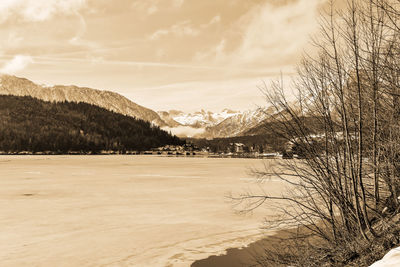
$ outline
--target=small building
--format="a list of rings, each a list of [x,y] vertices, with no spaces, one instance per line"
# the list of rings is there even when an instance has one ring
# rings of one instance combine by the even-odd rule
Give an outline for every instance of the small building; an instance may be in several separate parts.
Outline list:
[[[247,147],[242,143],[230,143],[230,151],[233,153],[244,153]]]

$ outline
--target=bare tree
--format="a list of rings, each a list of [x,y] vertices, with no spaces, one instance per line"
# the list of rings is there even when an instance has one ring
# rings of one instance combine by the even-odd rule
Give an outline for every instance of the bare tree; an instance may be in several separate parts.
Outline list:
[[[399,63],[400,48],[397,41],[400,33],[397,23],[400,11],[394,2],[400,3],[398,0],[349,0],[346,8],[342,10],[335,10],[333,0],[329,9],[320,21],[320,33],[313,41],[318,55],[305,55],[298,67],[298,78],[293,81],[294,96],[288,97],[287,87],[280,81],[273,82],[270,86],[264,85],[262,88],[270,105],[274,107],[276,113],[270,119],[275,125],[274,130],[277,135],[285,138],[291,148],[301,159],[282,161],[278,168],[255,172],[261,178],[276,176],[291,187],[291,193],[282,195],[244,194],[233,198],[242,203],[246,203],[246,208],[251,210],[266,202],[283,201],[287,205],[280,205],[279,219],[268,220],[268,227],[297,226],[304,230],[297,240],[305,235],[319,241],[306,243],[315,249],[326,252],[342,246],[349,246],[348,250],[354,250],[354,244],[358,242],[366,242],[380,235],[374,229],[372,222],[382,218],[381,212],[387,201],[389,193],[394,210],[398,206],[400,166],[400,150]]]

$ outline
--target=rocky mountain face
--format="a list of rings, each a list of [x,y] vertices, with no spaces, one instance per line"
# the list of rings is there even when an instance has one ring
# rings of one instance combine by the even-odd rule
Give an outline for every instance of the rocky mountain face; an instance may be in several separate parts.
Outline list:
[[[154,111],[139,105],[131,101],[125,97],[115,92],[105,91],[83,87],[58,85],[50,87],[36,84],[29,80],[24,78],[19,78],[14,76],[4,75],[0,75],[0,94],[6,95],[25,96],[29,96],[43,100],[60,102],[64,101],[77,102],[82,102],[96,105],[111,111],[130,116],[150,122],[161,127],[167,126],[167,123]]]
[[[267,109],[259,108],[242,112],[225,109],[218,113],[203,110],[192,113],[186,113],[177,110],[163,111],[157,112],[160,116],[168,125],[172,131],[185,130],[184,133],[188,136],[198,138],[208,138],[206,139],[219,138],[234,137],[248,135],[253,135],[251,130],[263,124],[275,111],[272,107]],[[179,137],[183,135],[178,133]],[[191,133],[188,135],[185,133]]]
[[[230,117],[215,125],[207,127],[201,137],[208,138],[219,138],[240,136],[244,135],[253,128],[256,127],[262,123],[269,117],[273,114],[274,110],[273,108],[266,109],[262,108],[258,108],[254,110],[249,110],[235,115]]]
[[[166,123],[168,127],[173,128],[182,126],[183,125],[176,121],[174,119],[169,112],[165,111],[161,111],[157,112],[161,119]]]
[[[171,125],[170,127],[186,126],[198,129],[216,125],[226,119],[233,116],[239,114],[239,112],[230,110],[229,109],[225,109],[220,112],[214,113],[210,111],[206,111],[202,110],[197,112],[191,113],[185,113],[181,111],[177,110],[163,111],[157,112],[161,117],[165,121]]]

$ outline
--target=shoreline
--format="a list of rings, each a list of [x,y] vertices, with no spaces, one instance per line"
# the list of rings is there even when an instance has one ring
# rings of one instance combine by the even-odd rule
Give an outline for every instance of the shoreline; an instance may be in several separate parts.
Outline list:
[[[128,153],[87,153],[0,153],[0,157],[3,156],[62,156],[135,156],[158,157],[181,158],[200,158],[231,159],[273,159],[283,159],[279,157],[257,156],[234,155],[234,156],[230,155],[208,154],[183,155],[178,154],[148,154],[140,153],[142,154]]]
[[[275,248],[280,246],[284,246],[284,239],[291,236],[290,229],[284,229],[271,232],[272,233],[257,241],[255,241],[244,247],[240,248],[230,248],[226,249],[225,254],[217,255],[211,255],[204,259],[194,261],[190,266],[193,267],[232,267],[255,266],[259,266],[257,263],[257,257],[263,256],[265,249]]]

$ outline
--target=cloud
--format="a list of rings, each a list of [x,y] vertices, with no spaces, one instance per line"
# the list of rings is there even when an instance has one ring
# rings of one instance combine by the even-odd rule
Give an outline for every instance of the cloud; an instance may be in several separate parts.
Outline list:
[[[85,19],[81,14],[77,13],[76,14],[79,19],[79,26],[77,30],[77,32],[75,36],[69,40],[70,45],[85,47],[92,49],[98,49],[100,48],[98,44],[94,42],[93,42],[83,39],[83,37],[85,34],[87,30],[87,25]]]
[[[151,15],[152,14],[156,13],[158,11],[158,7],[155,5],[150,6],[147,10],[147,14]]]
[[[32,58],[32,57],[24,55],[16,55],[13,59],[8,62],[4,64],[2,68],[0,68],[0,73],[9,74],[15,74],[21,71],[27,67],[30,64],[34,62]]]
[[[173,134],[179,137],[193,137],[204,133],[204,129],[202,128],[195,128],[188,126],[180,126],[178,127],[171,128],[169,127],[163,127],[162,129],[169,132],[169,131]]]
[[[226,55],[225,51],[226,45],[226,41],[227,40],[223,39],[213,47],[211,47],[208,49],[204,51],[198,51],[194,56],[194,60],[200,62],[198,61],[203,61],[206,59],[212,59],[216,61],[218,61],[226,59]]]
[[[241,79],[241,78],[218,79],[210,80],[198,80],[198,81],[169,84],[162,86],[136,88],[135,92],[124,93],[124,95],[132,99],[140,99],[140,103],[145,106],[150,107],[156,110],[167,110],[171,108],[193,112],[201,108],[213,111],[221,110],[221,107],[236,110],[243,110],[256,107],[265,104],[265,99],[257,86],[261,86],[264,79],[267,83],[270,79],[274,79],[279,76],[279,70],[269,77],[265,76],[253,77]],[[172,131],[178,134],[189,132],[187,134],[193,136],[202,133],[193,131],[193,129],[179,128]],[[150,97],[155,95],[159,96],[157,99]],[[285,82],[291,80],[287,79]]]
[[[139,11],[143,14],[151,15],[159,11],[159,4],[160,4],[158,0],[147,0],[143,1],[137,0],[135,1],[133,1],[131,5],[131,8]]]
[[[213,17],[208,23],[200,25],[199,27],[196,27],[188,20],[172,25],[170,28],[166,28],[160,29],[154,32],[150,37],[151,40],[155,40],[159,39],[164,36],[171,34],[181,37],[184,36],[197,36],[200,34],[201,30],[204,30],[209,27],[221,21],[221,19],[220,15],[216,15],[218,16]]]
[[[187,20],[176,24],[171,26],[170,28],[157,30],[157,31],[152,34],[149,38],[152,40],[156,40],[159,39],[164,36],[171,34],[181,37],[184,36],[195,36],[199,35],[200,31],[193,26],[190,21]]]
[[[218,16],[213,17],[208,23],[204,24],[200,27],[205,28],[206,28],[215,24],[219,23],[221,20],[221,19],[220,15],[216,15]]]
[[[12,31],[8,33],[6,37],[4,33],[3,38],[0,39],[0,50],[14,49],[19,47],[24,44],[24,37],[20,35],[17,31]]]
[[[155,32],[149,37],[151,40],[155,40],[159,39],[163,36],[168,35],[170,32],[170,30],[164,29],[160,29]]]
[[[171,9],[179,8],[184,4],[185,0],[173,0],[169,1],[161,0],[133,0],[132,5],[131,3],[131,8],[135,9],[141,13],[143,16],[143,14],[152,15],[160,11],[160,10]]]
[[[173,2],[173,6],[176,7],[180,7],[184,4],[185,0],[172,0]]]
[[[216,47],[215,49],[216,53],[216,56],[217,58],[223,55],[224,53],[225,48],[226,44],[226,40],[222,40]]]
[[[275,5],[268,3],[254,8],[239,21],[240,25],[245,25],[242,43],[238,49],[232,53],[235,55],[236,61],[244,63],[251,63],[268,60],[273,64],[277,61],[282,62],[290,60],[296,60],[297,57],[308,43],[310,35],[316,31],[318,26],[316,19],[318,15],[318,7],[326,0],[296,0],[298,1],[286,3],[285,5]]]
[[[0,22],[4,22],[12,17],[16,17],[25,21],[33,22],[40,21],[44,21],[51,18],[57,14],[73,14],[82,8],[86,5],[86,0],[20,0],[0,0]]]

